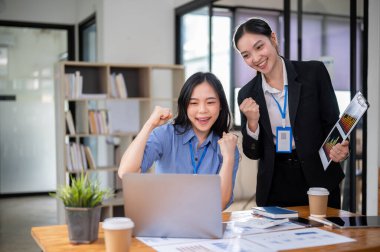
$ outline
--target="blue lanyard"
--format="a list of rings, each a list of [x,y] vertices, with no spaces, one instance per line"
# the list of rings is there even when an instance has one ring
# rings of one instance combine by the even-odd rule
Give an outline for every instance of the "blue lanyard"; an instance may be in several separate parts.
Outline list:
[[[189,142],[189,146],[190,150],[191,158],[193,169],[193,174],[197,174],[198,172],[198,168],[199,170],[200,165],[202,162],[207,151],[209,145],[206,145],[204,150],[198,163],[198,165],[196,165],[195,161],[193,148],[192,146],[191,139]]]
[[[274,94],[271,94],[277,105],[280,111],[282,119],[282,126],[285,127],[286,110],[287,104],[288,88],[288,86],[286,85],[284,86],[285,90],[284,106],[284,110],[283,111],[279,103],[273,95]]]

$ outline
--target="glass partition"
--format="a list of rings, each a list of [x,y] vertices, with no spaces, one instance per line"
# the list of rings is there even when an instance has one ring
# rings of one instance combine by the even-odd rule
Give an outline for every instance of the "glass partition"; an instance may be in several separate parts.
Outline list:
[[[3,43],[2,52],[6,51],[6,54],[2,53],[2,69],[0,73],[0,171],[0,194],[8,194],[55,191],[56,187],[56,158],[54,88],[54,65],[58,60],[66,59],[68,51],[68,31],[44,28],[14,27],[0,26],[0,38],[7,38],[7,43]]]

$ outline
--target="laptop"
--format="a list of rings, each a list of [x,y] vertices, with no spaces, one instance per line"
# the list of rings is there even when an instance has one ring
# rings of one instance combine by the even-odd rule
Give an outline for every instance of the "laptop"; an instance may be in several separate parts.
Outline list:
[[[220,179],[219,175],[168,174],[146,174],[128,173],[123,176],[123,186],[124,208],[125,216],[131,219],[134,223],[133,235],[140,237],[159,237],[182,238],[221,238],[223,234]]]

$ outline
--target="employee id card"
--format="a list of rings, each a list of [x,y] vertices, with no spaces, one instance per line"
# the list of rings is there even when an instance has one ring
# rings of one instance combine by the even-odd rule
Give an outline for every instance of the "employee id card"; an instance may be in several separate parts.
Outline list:
[[[281,126],[276,128],[276,152],[279,153],[291,153],[292,151],[292,132],[291,127],[281,127]]]

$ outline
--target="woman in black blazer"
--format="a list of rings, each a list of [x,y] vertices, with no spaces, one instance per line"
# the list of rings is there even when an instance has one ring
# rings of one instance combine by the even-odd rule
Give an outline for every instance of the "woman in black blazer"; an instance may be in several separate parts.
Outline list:
[[[257,75],[240,90],[238,96],[238,101],[241,114],[241,123],[243,138],[243,150],[246,156],[252,159],[259,159],[259,165],[257,178],[256,201],[258,206],[267,206],[271,205],[286,206],[308,205],[307,190],[311,187],[324,187],[330,191],[328,206],[340,209],[340,183],[345,176],[339,163],[347,157],[349,152],[348,141],[335,145],[330,153],[330,157],[333,161],[325,171],[321,162],[318,151],[330,131],[338,119],[339,115],[338,105],[329,75],[323,63],[316,61],[301,62],[297,61],[290,61],[279,56],[277,48],[277,39],[276,35],[265,21],[259,18],[252,18],[239,26],[234,35],[234,46],[242,56],[246,64],[257,71]]]

